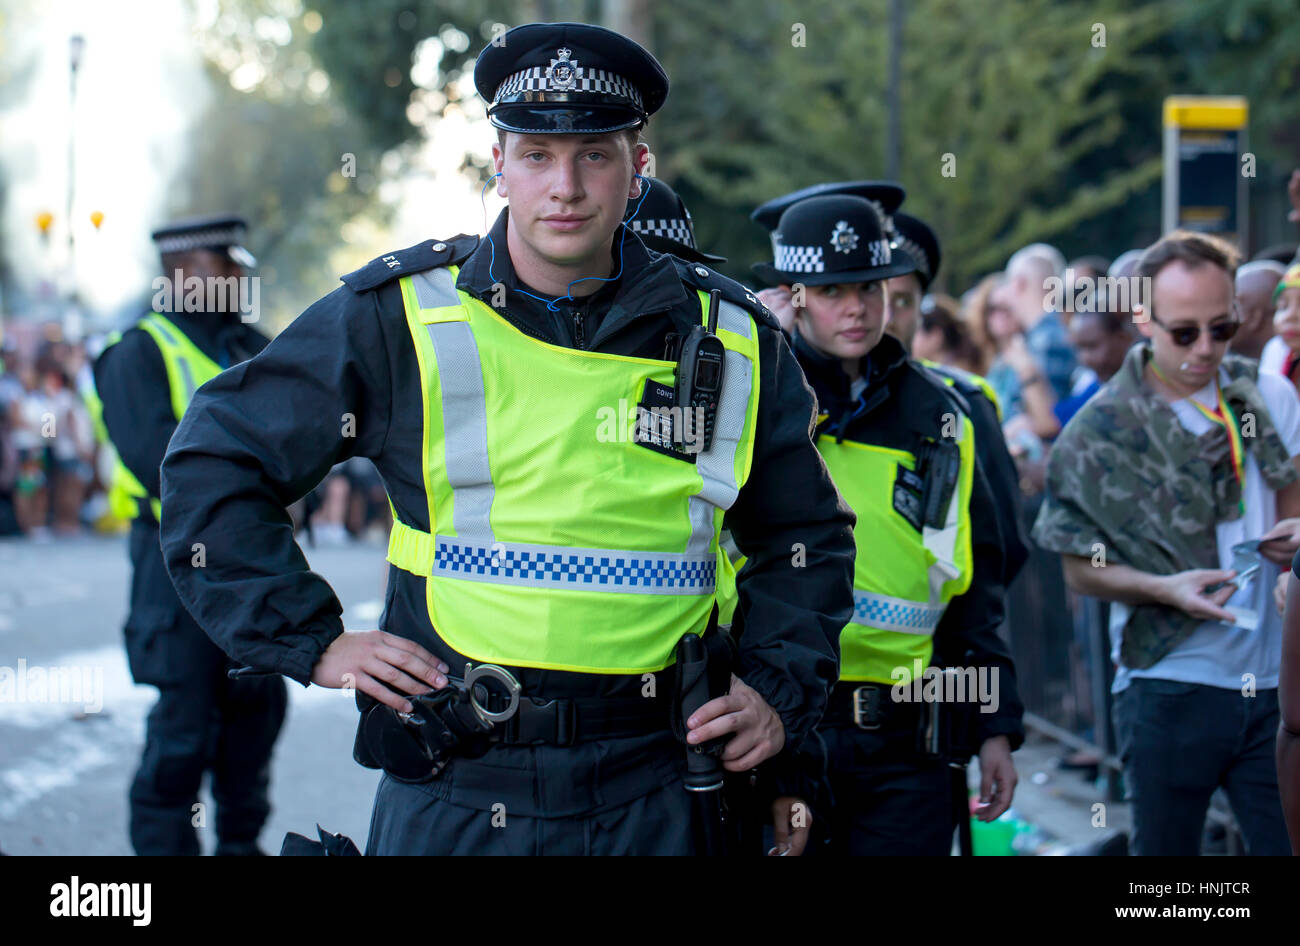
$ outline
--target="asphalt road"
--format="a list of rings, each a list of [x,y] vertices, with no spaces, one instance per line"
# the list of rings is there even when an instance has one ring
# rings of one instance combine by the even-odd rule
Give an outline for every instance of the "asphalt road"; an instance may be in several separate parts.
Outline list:
[[[145,718],[156,697],[156,689],[131,682],[120,634],[127,603],[129,568],[125,537],[89,537],[36,544],[26,540],[0,539],[0,850],[7,854],[131,855],[127,829],[127,791],[142,749]],[[272,814],[260,840],[264,850],[276,854],[287,830],[315,837],[315,824],[348,835],[364,848],[377,772],[360,767],[350,758],[357,712],[350,693],[289,683],[290,707],[273,759]],[[386,571],[383,546],[356,543],[347,547],[306,549],[312,568],[329,579],[344,607],[343,618],[347,629],[373,629],[381,609]],[[211,801],[205,789],[199,800],[208,805],[206,826],[197,829],[205,853],[215,847]]]

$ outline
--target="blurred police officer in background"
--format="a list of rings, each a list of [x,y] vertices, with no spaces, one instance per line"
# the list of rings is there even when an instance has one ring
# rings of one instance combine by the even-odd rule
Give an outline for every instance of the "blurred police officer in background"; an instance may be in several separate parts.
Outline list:
[[[95,398],[118,461],[109,492],[113,512],[131,520],[129,543],[133,569],[129,614],[125,629],[128,662],[135,682],[159,687],[159,698],[148,717],[144,752],[130,791],[130,833],[134,850],[141,855],[200,854],[195,826],[207,823],[195,808],[203,773],[211,771],[218,855],[260,854],[256,841],[270,810],[268,797],[270,757],[287,708],[284,682],[275,678],[232,680],[226,676],[233,663],[201,630],[177,596],[163,563],[159,534],[160,465],[170,439],[198,387],[262,350],[269,340],[241,319],[249,301],[243,278],[255,262],[242,245],[246,224],[233,215],[180,220],[153,233],[165,277],[151,312],[126,332],[112,336],[94,364]],[[201,565],[205,550],[188,546],[186,554]]]
[[[651,254],[623,220],[629,200],[640,198],[647,150],[637,133],[668,95],[668,80],[650,53],[616,33],[586,24],[518,26],[479,55],[474,80],[500,133],[493,151],[497,189],[510,203],[486,236],[430,240],[372,261],[304,313],[260,355],[206,387],[173,440],[163,470],[164,552],[176,587],[215,641],[246,665],[329,687],[355,685],[362,714],[355,756],[386,771],[376,796],[367,851],[372,854],[493,853],[687,853],[697,850],[684,747],[720,742],[722,768],[744,772],[801,741],[821,716],[852,601],[853,522],[810,439],[813,397],[773,318],[747,290],[700,263]],[[376,631],[343,631],[340,602],[296,547],[285,508],[350,455],[374,460],[395,510],[387,606]],[[751,564],[740,586],[733,647],[716,630],[715,592],[723,518]],[[678,716],[676,647],[703,637],[709,657],[707,703]],[[206,568],[193,568],[189,549],[197,541],[207,545]],[[701,327],[713,311],[716,334]]]

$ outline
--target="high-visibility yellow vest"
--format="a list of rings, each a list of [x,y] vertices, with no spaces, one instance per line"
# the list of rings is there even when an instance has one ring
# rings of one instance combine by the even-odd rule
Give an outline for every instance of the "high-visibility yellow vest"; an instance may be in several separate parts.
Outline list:
[[[423,472],[430,530],[424,533],[395,516],[387,560],[425,579],[431,625],[452,648],[476,660],[581,672],[618,674],[656,671],[669,665],[681,635],[705,631],[714,605],[722,520],[749,476],[753,454],[760,379],[757,327],[749,313],[728,302],[720,305],[718,334],[727,350],[713,445],[692,463],[632,442],[628,419],[650,382],[673,386],[675,362],[564,348],[523,334],[489,306],[455,287],[456,266],[405,276],[399,284],[420,368],[423,405]],[[709,295],[700,292],[703,319]]]
[[[973,426],[967,416],[957,415],[961,422],[955,431],[961,460],[959,474],[942,530],[925,525],[919,531],[895,508],[894,495],[900,467],[916,470],[916,456],[909,452],[845,440],[837,444],[834,436],[822,434],[816,444],[843,499],[857,514],[853,617],[841,634],[840,680],[906,683],[913,679],[916,659],[922,669],[929,665],[933,652],[933,635],[950,600],[968,589],[972,578],[971,523],[969,509],[975,462]]]
[[[150,313],[137,323],[157,344],[162,355],[169,386],[169,395],[173,412],[178,423],[198,387],[224,370],[203,352],[173,323],[158,313]],[[120,459],[120,454],[116,459],[108,495],[110,513],[120,519],[131,519],[140,515],[141,505],[146,499],[155,519],[160,519],[161,506],[158,498],[149,496],[145,488]],[[83,394],[97,433],[105,442],[111,442],[102,421],[102,401],[93,385]],[[109,336],[104,351],[120,340],[122,333],[114,332]]]

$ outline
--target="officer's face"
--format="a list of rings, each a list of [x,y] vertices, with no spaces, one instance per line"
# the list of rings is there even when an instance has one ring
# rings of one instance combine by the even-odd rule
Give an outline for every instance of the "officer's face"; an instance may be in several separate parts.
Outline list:
[[[524,135],[507,132],[504,146],[493,145],[494,168],[499,172],[498,193],[509,200],[510,248],[517,269],[520,263],[517,253],[551,266],[578,268],[603,277],[609,268],[612,237],[623,218],[629,200],[640,195],[633,162],[643,163],[647,147],[641,143],[633,147],[625,133],[597,135]],[[574,290],[594,291],[597,285],[589,283]]]
[[[916,275],[911,273],[888,279],[888,314],[886,331],[900,341],[906,349],[911,350],[917,327],[922,290],[920,281]]]
[[[825,354],[845,360],[857,360],[877,346],[884,333],[888,294],[884,280],[867,283],[838,284],[806,287],[804,294],[804,307],[796,309],[796,320],[801,336],[813,347]]]

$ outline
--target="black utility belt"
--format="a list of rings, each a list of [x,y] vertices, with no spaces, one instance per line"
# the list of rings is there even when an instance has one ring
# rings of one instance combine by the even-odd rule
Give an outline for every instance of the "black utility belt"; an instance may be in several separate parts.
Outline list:
[[[479,758],[495,746],[568,746],[594,740],[638,736],[671,730],[669,700],[654,698],[574,698],[545,700],[524,695],[521,686],[510,672],[496,665],[467,666],[464,678],[449,676],[447,687],[409,698],[414,711],[404,714],[358,693],[358,703],[362,713],[354,745],[354,759],[364,767],[381,768],[398,781],[423,782],[436,777],[452,758]]]
[[[889,684],[843,681],[833,686],[822,725],[877,732],[884,736],[914,737],[916,753],[924,758],[943,760],[955,764],[965,764],[978,750],[977,724],[978,708],[974,703],[915,700],[916,690],[910,686],[899,688]],[[914,699],[895,699],[895,693],[900,688],[902,695]]]

